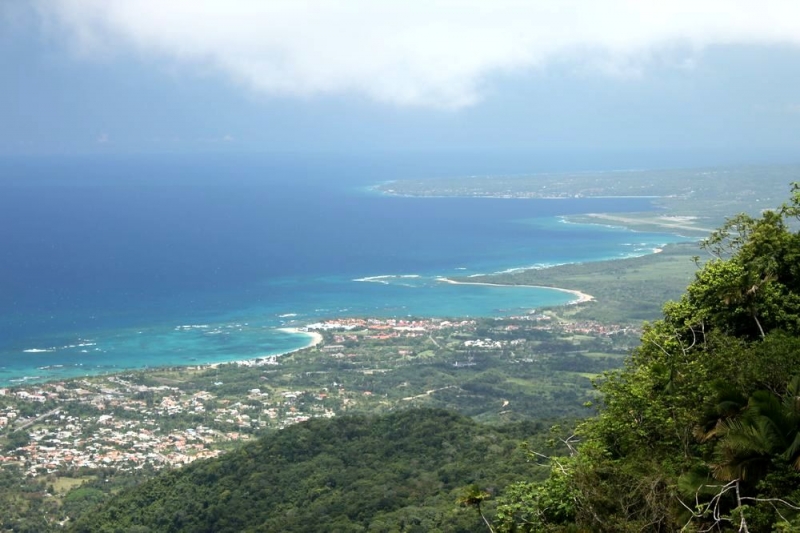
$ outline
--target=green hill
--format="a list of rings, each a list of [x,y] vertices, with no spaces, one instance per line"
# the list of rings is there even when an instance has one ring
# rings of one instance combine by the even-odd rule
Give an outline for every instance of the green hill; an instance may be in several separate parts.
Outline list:
[[[541,432],[541,425],[526,423],[497,428],[478,424],[467,418],[441,410],[409,410],[377,418],[354,416],[328,420],[313,420],[282,430],[215,460],[199,462],[158,477],[113,498],[107,505],[72,524],[72,532],[124,532],[327,531],[429,531],[471,532],[486,528],[476,510],[459,507],[456,502],[467,485],[475,484],[493,494],[512,482],[530,478],[532,469],[520,444],[522,439]]]

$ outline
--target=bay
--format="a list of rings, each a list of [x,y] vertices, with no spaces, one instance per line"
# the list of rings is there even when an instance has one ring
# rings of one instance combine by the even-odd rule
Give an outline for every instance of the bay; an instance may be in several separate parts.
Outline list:
[[[379,156],[168,156],[12,158],[0,162],[0,385],[133,368],[220,362],[281,353],[303,346],[309,339],[277,329],[336,316],[499,316],[524,313],[541,306],[566,304],[573,296],[547,289],[442,284],[440,277],[640,255],[684,238],[674,235],[631,232],[617,228],[561,223],[560,216],[579,213],[648,211],[654,208],[647,198],[533,200],[473,198],[419,198],[386,196],[371,192],[370,186],[386,180],[483,172],[498,166],[464,157],[446,166],[437,159]],[[529,166],[508,164],[507,170],[525,171]]]

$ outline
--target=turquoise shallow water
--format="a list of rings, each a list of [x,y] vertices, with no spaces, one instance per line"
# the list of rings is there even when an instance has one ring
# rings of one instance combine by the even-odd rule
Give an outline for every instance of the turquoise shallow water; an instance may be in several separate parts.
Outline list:
[[[615,228],[561,223],[559,216],[579,213],[642,211],[653,208],[647,199],[514,200],[462,198],[398,198],[365,193],[365,185],[422,171],[390,165],[357,166],[352,160],[201,159],[155,158],[0,161],[0,307],[0,385],[121,369],[228,361],[286,352],[308,343],[306,336],[286,334],[276,328],[338,316],[496,316],[522,313],[539,306],[567,304],[572,295],[545,289],[450,285],[437,280],[440,276],[469,275],[526,267],[642,255],[666,243],[684,240],[676,235],[636,233]]]

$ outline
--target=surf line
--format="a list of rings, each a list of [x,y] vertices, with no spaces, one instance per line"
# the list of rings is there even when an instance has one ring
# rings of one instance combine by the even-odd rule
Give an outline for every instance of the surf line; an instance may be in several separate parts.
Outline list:
[[[594,301],[595,298],[591,295],[577,290],[546,286],[517,284],[515,285],[494,283],[482,282],[469,282],[457,281],[444,277],[439,277],[435,279],[440,282],[458,285],[472,285],[498,287],[503,287],[507,288],[520,287],[544,289],[554,290],[571,294],[575,296],[575,299],[567,304],[572,305]]]

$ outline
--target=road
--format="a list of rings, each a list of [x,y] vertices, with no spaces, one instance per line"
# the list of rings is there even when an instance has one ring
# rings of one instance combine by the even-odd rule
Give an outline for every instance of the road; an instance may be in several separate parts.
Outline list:
[[[50,416],[60,413],[61,408],[55,408],[31,420],[28,420],[20,424],[16,427],[14,431],[22,430]]]

